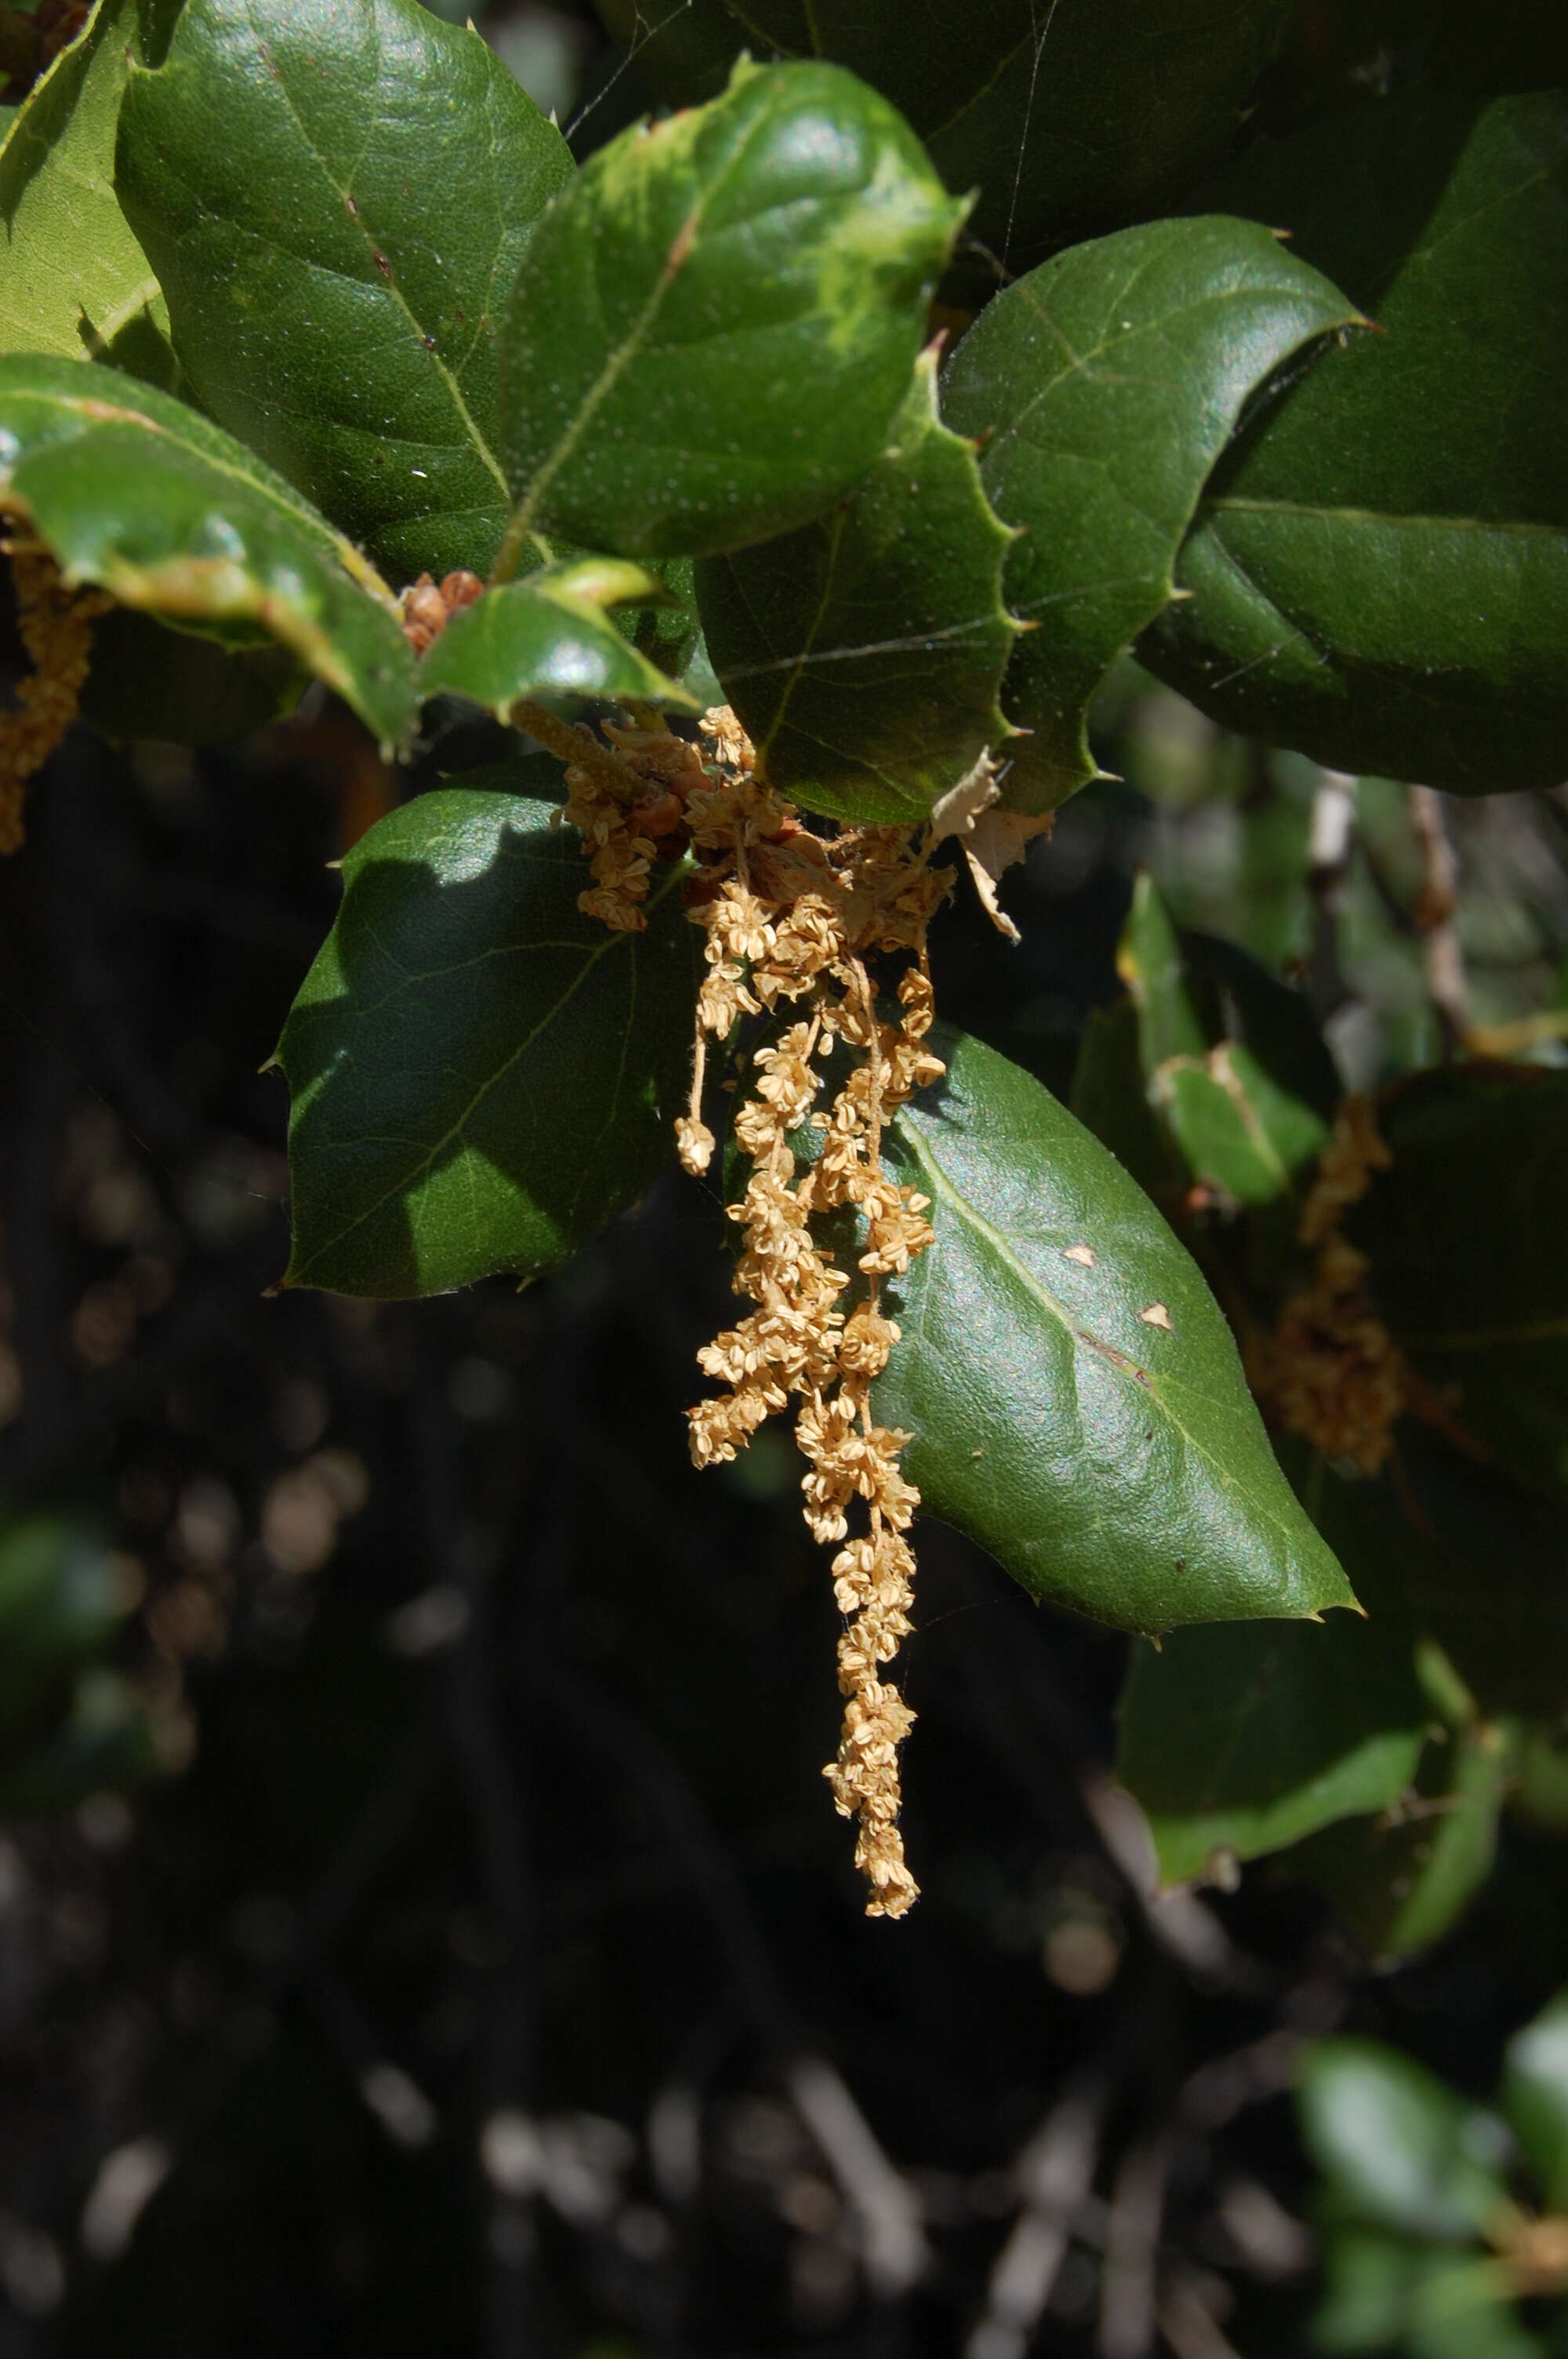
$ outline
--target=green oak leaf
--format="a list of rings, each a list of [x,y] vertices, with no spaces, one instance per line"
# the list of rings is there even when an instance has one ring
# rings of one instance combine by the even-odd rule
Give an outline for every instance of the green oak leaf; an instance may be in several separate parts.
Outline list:
[[[600,0],[600,12],[663,93],[683,103],[711,94],[738,48],[835,60],[882,91],[909,118],[954,191],[979,188],[974,232],[1005,263],[1033,259],[1044,246],[1152,214],[1182,195],[1228,147],[1253,85],[1291,12],[1287,0],[985,0],[967,9],[867,7],[861,0],[698,0],[660,10],[653,25],[637,0]]]
[[[1559,2213],[1568,2211],[1568,1991],[1559,1992],[1536,2018],[1510,2039],[1506,2052],[1501,2095],[1507,2115],[1541,2180],[1546,2209]]]
[[[290,1086],[294,1242],[285,1284],[384,1299],[440,1293],[502,1271],[529,1277],[567,1258],[647,1187],[669,1152],[669,1117],[685,1093],[699,941],[680,907],[677,869],[655,875],[645,933],[612,933],[577,909],[586,874],[576,835],[551,825],[551,807],[516,795],[448,787],[425,794],[382,819],[343,860],[343,908],[296,999],[276,1053]]]
[[[742,63],[713,103],[652,126],[636,125],[597,153],[550,211],[526,254],[507,312],[503,345],[503,442],[516,506],[499,570],[512,572],[532,530],[641,556],[712,554],[794,527],[831,506],[877,458],[908,386],[934,286],[965,209],[947,198],[916,139],[885,101],[838,68],[812,64],[764,69]]]
[[[1336,1071],[1304,1000],[1232,946],[1180,937],[1152,879],[1144,872],[1135,881],[1132,905],[1118,953],[1118,965],[1138,1011],[1140,1052],[1149,1094],[1193,1177],[1238,1206],[1261,1206],[1292,1199],[1328,1138],[1339,1090]]]
[[[421,697],[455,693],[483,706],[503,723],[519,699],[542,693],[611,701],[636,700],[693,707],[697,700],[641,655],[604,610],[609,603],[631,603],[661,594],[661,584],[642,568],[614,560],[585,560],[536,571],[522,581],[498,586],[453,616],[422,658],[417,680]]]
[[[97,357],[124,324],[158,295],[156,277],[117,201],[113,179],[115,125],[134,60],[148,63],[161,54],[180,0],[98,0],[82,31],[54,60],[14,114],[0,151],[0,345],[11,352],[43,352],[72,358]]]
[[[1001,693],[1008,718],[1031,734],[1018,744],[1002,799],[1030,812],[1051,809],[1098,774],[1087,735],[1087,708],[1115,659],[1171,599],[1177,554],[1206,480],[1251,396],[1292,359],[1356,318],[1337,289],[1254,223],[1203,217],[1143,225],[1067,249],[1004,290],[986,308],[957,348],[942,381],[943,416],[961,433],[985,437],[980,473],[989,502],[1005,521],[1022,529],[1006,564],[1005,592],[1013,613],[1034,626],[1015,648]]]
[[[936,1240],[894,1290],[903,1338],[875,1390],[878,1417],[914,1434],[904,1462],[930,1512],[973,1538],[1033,1595],[1118,1626],[1152,1633],[1197,1621],[1310,1614],[1355,1602],[1337,1563],[1296,1501],[1266,1439],[1226,1321],[1190,1257],[1123,1168],[1032,1077],[971,1038],[941,1028],[934,1043],[948,1065],[946,1081],[900,1112],[884,1147],[890,1170],[931,1199]]]
[[[231,641],[276,640],[342,697],[385,745],[404,739],[414,719],[413,667],[392,597],[373,570],[292,488],[228,434],[180,402],[97,364],[25,355],[0,361],[0,510],[25,518],[71,582],[102,586],[124,605]]]
[[[1399,1801],[1413,1779],[1432,1712],[1414,1669],[1415,1635],[1410,1607],[1398,1581],[1370,1582],[1357,1572],[1368,1621],[1337,1614],[1325,1624],[1224,1625],[1170,1633],[1160,1648],[1136,1648],[1119,1705],[1118,1773],[1149,1821],[1162,1879],[1173,1883],[1198,1876],[1227,1859],[1247,1860],[1281,1849],[1335,1821],[1388,1809]]]
[[[1501,2165],[1507,2151],[1507,2135],[1495,2114],[1471,2104],[1411,2059],[1368,2039],[1338,2037],[1314,2041],[1305,2052],[1298,2081],[1298,2105],[1304,2144],[1326,2180],[1333,2215],[1429,2242],[1465,2243],[1481,2233],[1509,2203]]]
[[[1177,567],[1184,592],[1139,644],[1143,661],[1217,719],[1349,771],[1384,773],[1467,793],[1555,784],[1568,773],[1568,468],[1561,431],[1562,387],[1568,370],[1568,101],[1546,92],[1493,101],[1410,92],[1355,108],[1287,141],[1257,143],[1218,193],[1228,207],[1292,232],[1293,249],[1345,286],[1383,331],[1293,388],[1242,436],[1212,480]]]
[[[1002,562],[1011,538],[987,504],[972,444],[945,428],[937,416],[935,349],[926,351],[881,457],[833,509],[795,532],[698,564],[696,582],[708,654],[730,701],[752,736],[762,774],[809,810],[845,821],[915,825],[926,819],[935,800],[1011,734],[996,697],[1017,630],[1000,601]]]
[[[1471,1438],[1501,1466],[1529,1483],[1557,1487],[1568,1483],[1568,1251],[1562,1222],[1563,1173],[1568,1161],[1568,1071],[1476,1062],[1417,1074],[1383,1096],[1378,1120],[1394,1159],[1346,1222],[1347,1234],[1374,1259],[1371,1284],[1378,1307],[1398,1342]]]
[[[116,183],[127,216],[155,266],[168,297],[175,351],[200,402],[301,489],[396,579],[490,565],[510,506],[497,446],[497,352],[502,310],[536,222],[573,169],[567,146],[475,31],[446,25],[411,0],[187,0],[167,61],[157,73],[134,75],[121,120]]]

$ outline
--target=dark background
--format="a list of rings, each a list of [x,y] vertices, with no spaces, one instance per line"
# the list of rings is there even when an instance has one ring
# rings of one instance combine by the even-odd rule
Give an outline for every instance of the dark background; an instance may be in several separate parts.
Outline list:
[[[1311,1893],[1265,1867],[1231,1893],[1151,1901],[1139,1823],[1108,1777],[1125,1641],[1041,1611],[952,1534],[922,1527],[904,1828],[925,1897],[905,1924],[871,1923],[819,1769],[837,1742],[832,1594],[795,1508],[798,1462],[783,1434],[699,1479],[684,1450],[695,1348],[730,1315],[718,1196],[673,1171],[575,1265],[520,1293],[503,1282],[417,1306],[265,1294],[287,1259],[286,1091],[264,1062],[338,900],[330,862],[435,766],[394,779],[348,722],[313,696],[302,720],[223,754],[114,750],[80,730],[33,792],[29,843],[0,874],[0,1503],[60,1517],[63,1582],[84,1566],[115,1600],[98,1644],[34,1686],[0,1736],[0,2359],[460,2353],[585,2359],[668,2353],[1252,2354],[1303,2348],[1313,2296],[1312,2190],[1287,2093],[1299,2041],[1336,2024],[1377,2031],[1485,2094],[1507,2035],[1551,1994],[1568,1962],[1564,1852],[1510,1825],[1497,1874],[1456,1938],[1401,1972],[1374,1975]],[[1085,1014],[1116,995],[1115,945],[1137,864],[1151,862],[1183,919],[1228,934],[1321,994],[1349,1079],[1362,1084],[1438,1053],[1411,909],[1422,872],[1400,789],[1371,782],[1331,962],[1306,877],[1312,766],[1230,741],[1129,669],[1104,701],[1102,758],[1129,781],[1081,799],[1007,890],[1025,946],[998,941],[965,889],[933,939],[942,1009],[1065,1092]],[[1505,797],[1456,814],[1475,1012],[1500,1023],[1545,1003],[1568,950],[1568,808]],[[485,29],[563,119],[613,63],[585,21],[493,10]],[[583,130],[594,141],[644,101],[629,74]],[[1065,2235],[1044,2317],[1031,2286]]]

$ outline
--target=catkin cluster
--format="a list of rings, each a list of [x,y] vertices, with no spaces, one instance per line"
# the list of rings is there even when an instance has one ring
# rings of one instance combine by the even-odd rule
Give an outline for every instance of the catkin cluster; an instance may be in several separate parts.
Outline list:
[[[1287,1430],[1300,1434],[1327,1457],[1350,1460],[1367,1476],[1379,1472],[1393,1448],[1392,1427],[1408,1403],[1409,1376],[1402,1353],[1372,1307],[1367,1283],[1370,1262],[1341,1233],[1342,1215],[1365,1194],[1376,1171],[1390,1167],[1392,1155],[1379,1133],[1370,1100],[1354,1095],[1343,1100],[1299,1223],[1299,1241],[1316,1251],[1311,1284],[1287,1299],[1274,1332],[1251,1353],[1251,1382]]]
[[[54,560],[39,548],[15,541],[8,545],[19,635],[34,669],[19,684],[14,707],[0,716],[0,855],[16,852],[25,839],[24,808],[27,785],[60,743],[74,719],[91,663],[93,621],[114,603],[103,592],[68,589]]]
[[[699,1365],[723,1389],[688,1412],[693,1459],[699,1467],[733,1458],[768,1418],[795,1407],[796,1443],[806,1460],[804,1515],[816,1538],[837,1549],[831,1566],[837,1601],[848,1620],[838,1650],[844,1717],[838,1756],[826,1770],[839,1814],[858,1820],[857,1862],[870,1883],[869,1914],[900,1917],[918,1896],[901,1842],[898,1748],[914,1717],[884,1673],[910,1625],[914,1557],[907,1534],[920,1498],[898,1463],[909,1435],[874,1421],[870,1393],[900,1334],[879,1303],[881,1279],[903,1274],[933,1240],[928,1200],[887,1173],[882,1161],[883,1129],[899,1106],[945,1069],[925,1043],[935,1013],[925,945],[929,920],[953,881],[903,830],[865,828],[820,838],[755,773],[752,746],[728,708],[703,721],[708,753],[661,731],[606,731],[630,784],[619,785],[598,760],[570,765],[566,815],[585,832],[594,882],[579,905],[615,929],[640,928],[652,863],[689,846],[697,870],[687,889],[688,913],[705,930],[708,972],[698,995],[693,1093],[676,1130],[682,1164],[694,1174],[707,1170],[717,1143],[702,1114],[708,1043],[728,1040],[743,1016],[773,1022],[751,1060],[732,1133],[751,1169],[742,1197],[729,1209],[742,1234],[734,1287],[754,1307],[698,1353]],[[839,1267],[824,1242],[824,1218],[836,1213],[860,1238],[852,1270]],[[872,963],[903,961],[885,1015],[879,1007]]]

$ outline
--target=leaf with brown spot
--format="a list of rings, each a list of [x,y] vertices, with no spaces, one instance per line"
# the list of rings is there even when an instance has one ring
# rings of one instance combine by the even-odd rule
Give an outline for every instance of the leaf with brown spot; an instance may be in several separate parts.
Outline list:
[[[1281,1474],[1248,1389],[1229,1329],[1196,1266],[1132,1179],[1033,1077],[971,1038],[938,1026],[933,1045],[948,1064],[947,1079],[902,1109],[885,1145],[889,1169],[931,1199],[935,1242],[891,1292],[903,1336],[874,1393],[878,1418],[914,1433],[904,1461],[930,1512],[972,1537],[1033,1595],[1125,1628],[1152,1632],[1195,1621],[1308,1615],[1355,1601],[1342,1572]],[[1162,1308],[1179,1342],[1153,1345],[1141,1311]],[[1092,1235],[1091,1264],[1070,1250]]]

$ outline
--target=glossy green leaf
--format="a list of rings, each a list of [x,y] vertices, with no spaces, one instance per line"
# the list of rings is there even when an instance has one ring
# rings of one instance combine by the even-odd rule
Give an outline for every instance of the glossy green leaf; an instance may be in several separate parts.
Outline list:
[[[1265,1437],[1226,1322],[1195,1266],[1134,1180],[1034,1079],[970,1037],[942,1030],[935,1046],[949,1065],[946,1081],[901,1112],[887,1146],[889,1166],[932,1200],[936,1241],[895,1288],[904,1339],[876,1390],[878,1416],[914,1435],[904,1460],[929,1511],[978,1540],[1033,1594],[1125,1628],[1152,1632],[1203,1620],[1303,1615],[1354,1602],[1342,1572],[1293,1496]]]
[[[1205,969],[1202,951],[1184,943],[1151,876],[1140,875],[1117,961],[1138,1011],[1141,1058],[1151,1100],[1163,1119],[1193,1177],[1239,1206],[1260,1206],[1292,1198],[1327,1139],[1338,1091],[1334,1069],[1303,999],[1226,945],[1231,988],[1225,988]],[[1247,1005],[1234,985],[1242,975]]]
[[[1464,2242],[1482,2233],[1509,2201],[1500,2166],[1507,2136],[1496,2117],[1470,2104],[1414,2060],[1373,2041],[1349,2037],[1318,2039],[1306,2051],[1298,2082],[1298,2102],[1304,2143],[1326,2180],[1335,2213],[1425,2241]]]
[[[600,0],[601,12],[664,93],[683,102],[712,92],[727,62],[741,48],[799,57],[825,56],[849,67],[890,96],[926,141],[951,190],[980,189],[973,229],[983,245],[1016,266],[1052,244],[1163,210],[1224,153],[1289,11],[1288,0],[981,0],[969,9],[869,7],[860,0],[689,0],[651,16],[635,0]]]
[[[995,700],[1017,630],[1000,602],[1002,563],[1011,538],[986,503],[972,445],[942,426],[936,411],[935,351],[926,352],[881,459],[833,510],[798,531],[698,565],[697,588],[708,652],[730,701],[752,737],[764,775],[807,809],[846,821],[918,825],[936,799],[1011,734]]]
[[[118,193],[166,288],[176,353],[201,405],[297,485],[396,579],[490,565],[510,506],[497,448],[497,344],[503,308],[535,223],[573,170],[565,143],[475,32],[446,25],[410,0],[188,0],[164,67],[135,80],[123,112],[117,167]]]
[[[1539,2179],[1545,2209],[1559,2212],[1568,2212],[1568,1992],[1560,1992],[1541,2014],[1509,2041],[1506,2053],[1501,2095],[1506,2114]]]
[[[80,37],[57,57],[17,111],[0,150],[0,345],[11,352],[45,352],[73,358],[92,356],[157,294],[157,280],[116,200],[113,180],[115,126],[133,58],[147,62],[160,54],[180,0],[99,0]]]
[[[1150,666],[1226,724],[1295,746],[1336,767],[1413,778],[1465,793],[1554,784],[1568,768],[1568,469],[1559,423],[1568,353],[1568,102],[1550,92],[1478,103],[1428,92],[1359,106],[1286,142],[1256,144],[1220,193],[1227,206],[1292,232],[1293,250],[1328,273],[1375,316],[1382,331],[1293,388],[1244,435],[1213,480],[1177,568],[1188,598],[1170,607],[1140,647]]]
[[[1501,1466],[1530,1482],[1568,1484],[1568,1239],[1563,1222],[1563,1174],[1568,1164],[1568,1071],[1476,1062],[1420,1074],[1381,1101],[1379,1122],[1394,1158],[1347,1225],[1354,1241],[1372,1255],[1374,1295],[1392,1333],[1467,1433]]]
[[[1488,1876],[1495,1858],[1498,1820],[1510,1767],[1506,1733],[1482,1723],[1429,1745],[1412,1790],[1400,1808],[1384,1819],[1334,1825],[1297,1849],[1287,1864],[1314,1882],[1341,1911],[1369,1958],[1390,1962],[1432,1945],[1450,1931]]]
[[[1115,658],[1170,600],[1177,553],[1207,478],[1251,396],[1291,359],[1355,317],[1337,289],[1254,223],[1205,217],[1144,225],[1069,249],[1010,287],[987,307],[958,347],[943,380],[943,415],[960,433],[986,436],[980,465],[986,493],[1000,516],[1023,530],[1009,557],[1004,581],[1010,606],[1033,627],[1014,650],[1001,695],[1009,719],[1033,734],[1018,745],[1003,799],[1020,810],[1049,810],[1098,774],[1087,736],[1087,707]]]
[[[1405,1792],[1416,1771],[1431,1712],[1414,1671],[1412,1623],[1398,1583],[1362,1583],[1368,1621],[1336,1614],[1325,1624],[1227,1625],[1170,1633],[1157,1654],[1150,1646],[1135,1649],[1119,1709],[1118,1775],[1145,1811],[1163,1879],[1175,1882],[1277,1850],[1337,1821],[1387,1809]]]
[[[403,738],[414,717],[413,665],[391,597],[369,567],[281,478],[195,410],[109,370],[38,355],[0,361],[0,508],[27,518],[71,581],[103,586],[124,605],[219,636],[276,640],[343,697],[384,744]]]
[[[965,208],[946,198],[918,142],[882,98],[835,67],[757,68],[742,64],[710,105],[622,135],[594,157],[548,214],[528,251],[507,310],[503,349],[503,436],[516,506],[503,566],[508,571],[532,529],[638,555],[711,554],[792,528],[830,506],[878,457],[908,386],[932,290]]]
[[[550,807],[524,798],[449,787],[424,795],[382,819],[343,860],[343,908],[295,1002],[277,1052],[290,1088],[294,1245],[286,1283],[384,1299],[442,1292],[499,1271],[531,1277],[568,1256],[646,1187],[670,1151],[669,1118],[685,1095],[698,936],[680,908],[677,869],[655,876],[645,933],[612,933],[576,908],[587,874],[577,836],[551,824]]]
[[[633,602],[658,592],[660,584],[641,568],[615,560],[589,560],[537,571],[524,580],[497,587],[455,615],[424,656],[417,677],[420,695],[455,694],[482,705],[504,722],[518,699],[540,693],[611,701],[631,699],[690,707],[696,700],[641,655],[605,611],[606,603]]]

